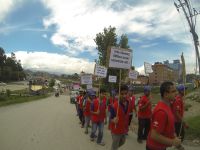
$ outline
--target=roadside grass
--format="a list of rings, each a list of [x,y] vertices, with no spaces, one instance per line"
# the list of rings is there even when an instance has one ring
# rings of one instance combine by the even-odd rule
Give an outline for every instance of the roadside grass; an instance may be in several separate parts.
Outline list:
[[[188,130],[187,128],[185,132],[186,132],[186,139],[196,139],[200,140],[200,115],[197,116],[188,118],[187,120],[186,118],[186,122],[189,126]]]
[[[24,90],[20,90],[12,91],[7,90],[4,92],[0,92],[0,107],[3,106],[14,104],[22,103],[27,102],[43,99],[48,97],[52,95],[50,94],[52,89],[46,89],[42,92],[44,93],[38,94],[29,94],[27,89],[22,89]]]

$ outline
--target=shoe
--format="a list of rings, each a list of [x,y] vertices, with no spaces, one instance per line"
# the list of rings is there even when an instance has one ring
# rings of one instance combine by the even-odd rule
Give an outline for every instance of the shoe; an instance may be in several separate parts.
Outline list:
[[[105,143],[103,142],[99,142],[101,143],[97,143],[98,145],[105,146]]]
[[[185,150],[185,148],[181,145],[180,145],[175,148],[178,150]]]
[[[95,138],[90,138],[90,142],[91,140],[93,143],[94,139]]]
[[[83,133],[88,134],[88,131],[87,130]]]
[[[137,138],[137,142],[141,144],[143,143],[142,140],[138,139]]]

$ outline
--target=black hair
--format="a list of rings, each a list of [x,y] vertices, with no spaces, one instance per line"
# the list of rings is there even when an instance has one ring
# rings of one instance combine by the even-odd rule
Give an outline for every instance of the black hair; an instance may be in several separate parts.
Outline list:
[[[120,89],[121,87],[121,91],[128,91],[128,86],[126,85],[121,85]]]
[[[162,98],[164,95],[164,93],[169,92],[170,88],[170,87],[174,85],[173,82],[168,81],[164,82],[163,82],[160,87],[160,93]]]

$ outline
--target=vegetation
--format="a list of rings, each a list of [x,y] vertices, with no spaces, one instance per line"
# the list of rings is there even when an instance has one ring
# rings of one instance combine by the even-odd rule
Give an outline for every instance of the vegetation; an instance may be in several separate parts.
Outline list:
[[[16,60],[15,54],[13,53],[11,53],[11,57],[7,57],[5,54],[5,53],[4,49],[0,47],[0,81],[8,82],[9,81],[16,81],[23,80],[26,76],[21,65],[21,61],[20,60]]]
[[[189,126],[189,127],[186,131],[186,138],[189,139],[199,139],[200,141],[200,116],[194,116],[196,117],[192,117],[186,120],[186,122]]]
[[[30,95],[27,89],[23,90],[9,91],[11,90],[1,91],[0,94],[0,106],[2,106],[14,104],[19,103],[28,102],[41,99],[45,98],[50,96],[49,92],[51,92],[54,90],[51,88],[46,88],[48,89],[44,89],[42,93],[44,94],[36,95]]]

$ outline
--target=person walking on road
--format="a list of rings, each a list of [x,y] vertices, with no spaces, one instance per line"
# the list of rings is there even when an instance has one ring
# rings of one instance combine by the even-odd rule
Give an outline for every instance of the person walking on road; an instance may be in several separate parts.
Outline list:
[[[121,91],[119,97],[120,95],[119,101],[116,101],[110,108],[111,120],[110,127],[111,125],[112,143],[111,150],[118,150],[118,148],[125,144],[126,138],[127,126],[128,122],[127,115],[129,114],[128,109],[128,103],[129,101],[127,99],[128,90],[128,86],[124,85],[121,86]]]
[[[102,140],[103,138],[104,122],[106,115],[106,103],[107,102],[103,101],[103,94],[102,96],[103,91],[100,91],[100,100],[99,98],[95,98],[92,103],[91,106],[91,115],[92,127],[92,131],[90,137],[93,142],[95,138],[95,134],[98,128],[97,144],[98,144],[102,146],[106,145],[105,144]]]
[[[178,93],[178,94],[175,98],[175,100],[172,105],[175,121],[175,129],[176,135],[181,137],[181,141],[185,140],[184,139],[184,137],[185,133],[184,128],[187,127],[187,126],[183,120],[184,114],[184,98],[186,87],[184,85],[180,85],[177,87]],[[184,150],[184,147],[181,145],[177,147],[176,148],[180,150]]]
[[[151,124],[150,132],[149,132],[146,144],[146,150],[166,150],[167,147],[174,146],[178,146],[181,144],[181,140],[175,136],[174,119],[171,106],[172,101],[174,101],[176,94],[176,89],[173,83],[171,82],[163,82],[160,87],[161,101],[158,102],[153,111],[152,117]]]
[[[150,95],[151,90],[150,86],[145,86],[144,89],[144,94],[140,99],[138,105],[138,120],[139,124],[138,125],[138,137],[137,139],[138,143],[142,143],[142,140],[146,140],[149,132],[150,126],[151,117],[152,113],[152,108],[151,104]]]

